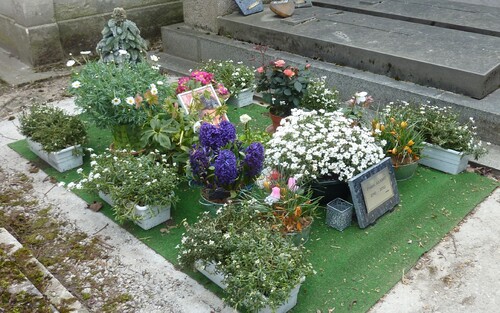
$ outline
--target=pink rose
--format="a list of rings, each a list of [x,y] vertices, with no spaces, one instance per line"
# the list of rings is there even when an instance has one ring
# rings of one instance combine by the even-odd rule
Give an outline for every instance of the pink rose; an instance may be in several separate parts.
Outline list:
[[[264,68],[262,66],[258,68],[257,69],[256,71],[260,74],[262,74],[264,72]]]
[[[285,69],[283,72],[283,74],[290,78],[294,76],[295,74],[295,72],[293,70],[289,69]]]
[[[283,60],[278,60],[274,62],[274,65],[277,67],[283,67],[285,65],[285,61]]]

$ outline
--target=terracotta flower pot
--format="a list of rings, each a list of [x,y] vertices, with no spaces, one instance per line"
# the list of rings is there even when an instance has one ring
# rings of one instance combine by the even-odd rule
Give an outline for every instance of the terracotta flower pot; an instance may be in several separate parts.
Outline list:
[[[283,117],[275,115],[271,113],[269,113],[272,123],[272,125],[269,125],[266,129],[267,132],[273,134],[280,125],[281,121],[283,118]]]

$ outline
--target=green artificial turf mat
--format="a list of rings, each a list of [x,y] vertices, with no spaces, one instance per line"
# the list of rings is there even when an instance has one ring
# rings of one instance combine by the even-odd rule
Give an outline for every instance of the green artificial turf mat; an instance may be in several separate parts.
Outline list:
[[[401,201],[394,211],[381,217],[376,224],[365,229],[359,229],[355,223],[342,232],[326,226],[324,222],[325,214],[324,209],[313,224],[310,241],[305,245],[312,251],[310,260],[318,274],[307,277],[300,291],[297,305],[292,312],[327,312],[335,307],[335,312],[365,312],[396,284],[401,278],[417,261],[421,255],[433,247],[475,207],[498,186],[494,181],[474,173],[462,173],[458,175],[449,175],[420,166],[414,178],[398,183]],[[203,209],[199,202],[199,189],[194,190],[185,184],[179,188],[178,194],[182,201],[172,211],[173,223],[171,227],[162,226],[146,231],[129,222],[121,225],[126,229],[172,263],[176,264],[177,251],[176,247],[180,242],[183,233],[182,220],[192,223]],[[229,110],[228,115],[231,121],[238,124],[240,114],[249,114],[254,120],[252,125],[263,129],[271,122],[265,115],[266,109],[256,105],[243,108]],[[89,127],[89,146],[99,153],[112,141],[109,132]],[[50,175],[61,181],[69,182],[77,179],[76,170],[61,174],[46,165],[42,168]],[[28,160],[37,160],[36,156],[28,150],[26,141],[22,140],[8,145]],[[221,295],[221,290],[200,274],[188,271],[186,272],[214,292]],[[76,190],[77,194],[88,202],[99,201],[97,194]],[[106,204],[101,212],[112,218],[113,214],[111,208]],[[86,156],[84,169],[88,169],[88,156]]]

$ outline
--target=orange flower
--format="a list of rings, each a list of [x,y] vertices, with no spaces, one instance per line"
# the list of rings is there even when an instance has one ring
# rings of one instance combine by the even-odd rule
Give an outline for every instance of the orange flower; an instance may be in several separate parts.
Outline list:
[[[394,123],[395,121],[395,119],[391,117],[390,119],[391,123]]]
[[[397,149],[395,148],[392,149],[387,151],[395,155],[397,153]]]
[[[413,144],[414,146],[414,141],[412,140],[410,140],[407,145],[411,147]]]
[[[290,78],[294,76],[295,74],[295,72],[293,70],[289,69],[285,69],[283,72],[284,75]]]
[[[380,126],[380,130],[383,131],[385,130],[385,127],[382,123]]]
[[[410,147],[406,146],[405,145],[404,150],[408,152],[408,153],[412,153],[412,151]]]

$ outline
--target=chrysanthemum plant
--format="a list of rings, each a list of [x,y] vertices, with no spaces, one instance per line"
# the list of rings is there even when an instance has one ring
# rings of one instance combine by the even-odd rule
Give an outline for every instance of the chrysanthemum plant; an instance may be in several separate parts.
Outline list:
[[[158,112],[159,106],[154,103],[147,103],[138,101],[142,98],[143,93],[148,90],[151,95],[163,99],[174,94],[172,88],[165,82],[167,78],[145,61],[135,65],[125,63],[122,67],[97,61],[88,61],[78,70],[73,73],[71,86],[68,91],[75,96],[75,104],[100,128],[111,128],[116,125],[135,125],[141,127],[148,121],[150,115]]]
[[[236,128],[229,121],[222,121],[218,126],[205,122],[202,123],[199,130],[199,144],[195,145],[190,152],[189,161],[189,172],[191,177],[194,182],[204,187],[205,196],[208,200],[216,202],[224,202],[229,198],[236,197],[239,190],[252,183],[255,177],[259,175],[263,167],[264,153],[264,148],[261,143],[257,142],[246,145],[236,139]]]

